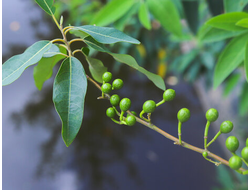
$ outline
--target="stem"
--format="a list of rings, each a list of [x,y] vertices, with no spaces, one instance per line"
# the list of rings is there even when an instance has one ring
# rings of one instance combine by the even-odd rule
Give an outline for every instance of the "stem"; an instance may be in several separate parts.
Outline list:
[[[149,122],[149,120],[144,117],[143,116],[144,112],[145,113],[143,109],[140,113],[140,118],[141,118],[146,121]]]
[[[83,52],[81,50],[77,49],[78,50],[74,50],[72,54],[73,55],[78,52],[81,53]]]
[[[163,104],[164,102],[165,104],[165,102],[164,98],[163,100],[157,103],[156,106],[157,107]]]
[[[247,167],[248,165],[248,163],[242,158],[241,158],[243,162],[244,162]]]
[[[57,42],[61,42],[65,43],[66,42],[62,39],[55,39],[51,41],[52,43]]]
[[[54,15],[52,13],[52,17],[59,30],[61,30],[61,28]]]
[[[120,121],[124,121],[123,120],[124,111],[121,111],[120,117]]]
[[[64,28],[63,27],[63,32],[65,32],[65,30],[70,29],[74,28],[72,27],[74,26],[68,26]]]
[[[204,149],[202,149],[182,141],[182,144],[179,144],[179,139],[173,136],[159,128],[151,123],[149,123],[135,116],[137,122],[153,130],[179,145],[183,147],[199,153],[201,154],[205,151],[208,151]],[[218,161],[225,165],[229,166],[229,162],[226,160],[213,153],[209,152],[208,153],[208,157],[213,158],[213,159]],[[101,91],[101,87],[92,79],[88,76],[87,75],[87,79],[91,82]],[[237,171],[239,172],[243,175],[247,175],[249,171],[243,168],[241,168]],[[128,109],[127,113],[131,115],[133,115]],[[110,97],[111,96],[107,95],[106,97],[109,101]],[[141,113],[143,114],[142,111]],[[141,117],[141,114],[140,115]],[[210,122],[209,123],[210,125]]]
[[[208,132],[210,124],[210,123],[211,122],[207,121],[204,134],[204,148],[206,151],[207,147],[207,140]]]
[[[111,119],[112,121],[120,125],[121,123],[118,121],[112,118]]]
[[[182,144],[181,137],[181,128],[182,124],[179,120],[178,125],[178,134],[180,146]]]
[[[71,45],[71,43],[78,41],[85,42],[80,38],[76,39],[74,39],[70,41],[69,40],[69,45]]]
[[[218,137],[222,134],[220,130],[215,136],[207,145],[208,148]]]

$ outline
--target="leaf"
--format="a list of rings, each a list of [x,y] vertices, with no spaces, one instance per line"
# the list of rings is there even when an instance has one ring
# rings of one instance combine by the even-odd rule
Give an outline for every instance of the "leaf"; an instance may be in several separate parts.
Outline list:
[[[62,122],[62,136],[65,143],[67,147],[72,143],[76,136],[81,126],[83,117],[84,109],[84,102],[87,89],[87,80],[85,72],[83,67],[80,61],[74,57],[70,57],[65,59],[60,68],[57,74],[54,82],[53,91],[53,100],[56,110],[59,115]]]
[[[198,11],[199,3],[198,1],[184,1],[182,2],[183,6],[183,7],[185,14],[186,19],[190,29],[193,33],[194,34],[196,34],[198,29],[199,19]]]
[[[245,29],[239,26],[236,26],[235,24],[242,19],[247,18],[248,18],[248,14],[243,12],[232,12],[234,13],[230,13],[222,14],[212,18],[205,23],[216,28],[232,31],[236,31],[245,30]]]
[[[217,179],[218,181],[224,189],[235,189],[234,180],[232,176],[231,176],[229,171],[227,170],[226,166],[222,165],[219,166],[221,167],[216,167]]]
[[[241,93],[239,100],[240,100],[239,105],[239,115],[243,116],[247,114],[248,108],[248,84],[246,81],[243,85]]]
[[[175,6],[171,1],[172,0],[148,0],[147,3],[148,6],[150,11],[153,15],[161,24],[166,30],[171,32],[177,36],[179,36],[179,38],[182,34],[182,29],[179,15],[177,10]]]
[[[53,7],[53,2],[55,1],[51,0],[35,0],[35,1],[44,11],[50,15],[53,15],[55,11],[55,7]]]
[[[119,42],[125,42],[135,44],[139,44],[141,43],[137,40],[131,37],[116,29],[108,27],[102,27],[87,25],[83,26],[75,27],[70,32],[77,36],[82,37],[79,33],[80,32],[82,33],[84,37],[83,40],[86,36],[86,34],[88,34],[90,35],[97,41],[104,44],[111,44]],[[78,32],[75,32],[76,31]]]
[[[149,14],[147,5],[143,2],[142,2],[140,7],[138,15],[139,15],[139,19],[141,23],[146,29],[150,30],[151,28],[151,26]]]
[[[210,52],[201,52],[201,54],[200,58],[202,62],[202,63],[207,69],[212,70],[214,66],[215,62],[213,54]]]
[[[235,70],[243,60],[244,59],[245,49],[245,44],[247,43],[248,35],[246,34],[239,36],[230,41],[229,43],[220,55],[219,58],[218,63],[216,64],[214,76],[214,88],[217,88],[233,70]]]
[[[248,43],[246,44],[245,53],[244,66],[245,69],[246,79],[248,82]]]
[[[133,22],[133,20],[131,20],[132,16],[136,13],[138,12],[139,7],[139,3],[140,2],[136,3],[131,7],[129,11],[128,11],[120,18],[116,21],[115,20],[114,27],[117,29],[123,31],[125,26],[127,25],[127,26],[131,23],[129,22]]]
[[[223,1],[224,3],[225,12],[227,13],[232,12],[238,12],[242,11],[244,7],[245,7],[248,2],[248,0],[225,0]]]
[[[229,77],[231,78],[228,79],[226,84],[224,90],[223,96],[228,96],[229,93],[235,88],[239,81],[241,75],[239,74],[235,74]]]
[[[112,0],[98,12],[91,22],[92,26],[94,24],[98,26],[106,26],[114,22],[120,18],[132,7],[135,2],[134,0],[125,0],[127,1],[121,0]]]
[[[243,19],[237,22],[236,25],[239,26],[246,28],[248,28],[248,18],[244,18],[246,19]]]
[[[192,62],[195,58],[197,56],[198,52],[198,51],[194,49],[189,52],[183,55],[178,67],[178,71],[181,73],[183,73],[186,69]]]
[[[64,47],[60,47],[60,50],[56,45],[52,44],[51,48],[45,53],[43,57],[39,62],[37,66],[35,67],[34,68],[33,74],[36,87],[40,90],[42,89],[43,83],[51,77],[53,73],[53,69],[56,64],[57,63],[64,58],[65,58],[65,55],[62,55],[67,53]]]
[[[159,88],[163,90],[165,90],[166,89],[165,84],[162,78],[158,75],[152,73],[139,66],[136,61],[132,56],[124,54],[120,54],[112,53],[102,44],[99,43],[89,36],[83,40],[85,41],[87,45],[96,50],[99,51],[103,52],[108,53],[116,60],[122,63],[126,64],[144,74]]]
[[[198,33],[198,38],[201,42],[205,43],[209,43],[223,40],[229,38],[237,36],[247,32],[248,31],[242,30],[244,31],[231,31],[215,28],[211,26],[207,25],[203,25]]]
[[[13,82],[20,77],[24,70],[28,67],[38,62],[42,57],[44,53],[50,49],[52,43],[49,41],[40,41],[35,43],[27,49],[25,51],[23,54],[16,55],[12,57],[5,62],[2,67],[2,84],[3,86],[11,84]]]
[[[222,13],[223,12],[224,12],[223,4],[223,0],[207,0],[206,2],[208,3],[208,7],[213,16],[216,16]]]
[[[95,80],[101,83],[103,82],[102,75],[107,71],[107,67],[105,67],[102,62],[102,61],[99,60],[94,58],[89,57],[83,50],[82,50],[84,54],[89,65],[89,70],[91,74]]]

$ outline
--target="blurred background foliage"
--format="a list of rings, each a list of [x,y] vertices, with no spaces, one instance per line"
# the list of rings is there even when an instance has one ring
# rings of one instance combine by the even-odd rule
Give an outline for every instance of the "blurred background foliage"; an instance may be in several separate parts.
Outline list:
[[[135,58],[139,64],[152,72],[156,73],[165,79],[169,75],[174,75],[182,78],[192,84],[201,77],[205,78],[205,85],[208,90],[212,87],[217,88],[223,81],[224,91],[223,95],[226,97],[234,90],[237,85],[240,85],[241,91],[239,97],[238,113],[242,116],[246,115],[247,111],[247,83],[245,79],[244,68],[248,64],[243,62],[247,54],[245,54],[247,35],[247,28],[240,26],[236,26],[237,22],[247,17],[247,5],[247,0],[240,0],[238,1],[230,0],[133,0],[63,0],[55,2],[56,10],[56,16],[59,20],[61,14],[65,16],[65,25],[83,25],[94,24],[98,26],[110,26],[125,32],[127,34],[141,41],[141,45],[121,44],[123,43],[112,46],[112,51],[131,54]],[[207,23],[218,16],[220,21],[220,15],[226,15],[219,24],[209,24]],[[113,72],[118,71],[120,67],[120,63],[116,63]],[[231,25],[223,26],[223,21],[227,22],[227,20],[232,20]]]

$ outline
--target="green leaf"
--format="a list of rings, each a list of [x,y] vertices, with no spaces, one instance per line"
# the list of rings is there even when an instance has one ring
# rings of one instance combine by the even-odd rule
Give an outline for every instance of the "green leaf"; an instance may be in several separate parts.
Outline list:
[[[244,7],[245,7],[248,2],[248,0],[223,0],[224,4],[225,11],[226,13],[233,12],[238,12],[242,11]]]
[[[27,49],[25,51],[23,54],[16,55],[12,57],[5,62],[2,67],[2,84],[3,86],[11,84],[13,82],[20,77],[24,70],[28,67],[38,62],[42,57],[44,53],[50,49],[52,43],[49,41],[40,41],[35,43]]]
[[[248,18],[248,14],[243,12],[232,12],[234,13],[230,13],[222,14],[212,18],[205,23],[216,28],[232,31],[236,31],[245,30],[245,29],[241,27],[236,25],[237,22],[245,18]]]
[[[237,85],[239,81],[241,75],[239,74],[235,74],[229,77],[231,78],[228,79],[226,84],[224,90],[223,96],[228,96],[228,95]]]
[[[246,79],[248,82],[248,43],[246,44],[245,53],[244,66],[245,69]]]
[[[100,26],[106,26],[114,22],[120,18],[132,7],[135,2],[134,0],[125,0],[127,1],[121,0],[111,0],[110,2],[99,11],[93,19],[91,23],[92,25],[94,24]]]
[[[62,137],[67,147],[72,143],[76,136],[81,126],[83,117],[84,109],[84,102],[87,89],[87,80],[85,72],[83,67],[80,61],[74,57],[70,57],[65,59],[60,68],[57,74],[54,82],[53,91],[53,100],[56,110],[59,115],[62,122]]]
[[[243,116],[247,113],[248,109],[248,84],[246,81],[243,85],[241,93],[239,100],[240,100],[239,105],[239,113],[242,117]]]
[[[228,170],[226,166],[222,165],[219,166],[221,167],[216,167],[217,178],[216,176],[216,178],[221,185],[225,189],[229,190],[230,189],[235,189],[234,181],[233,177],[229,174],[231,174]]]
[[[89,36],[83,40],[85,41],[87,45],[96,50],[99,51],[103,52],[108,53],[116,60],[122,63],[126,64],[131,67],[146,75],[157,87],[163,90],[165,90],[166,89],[165,84],[162,78],[158,75],[152,73],[139,66],[136,61],[132,56],[124,54],[120,54],[112,53],[102,44],[99,43]]]
[[[157,19],[166,30],[171,32],[177,36],[179,36],[179,38],[182,34],[182,28],[179,15],[177,10],[175,6],[171,1],[172,0],[147,0],[147,4],[151,13],[152,13],[155,18],[156,19]]]
[[[207,69],[212,70],[214,66],[215,61],[214,56],[211,52],[201,52],[201,54],[200,58],[202,62],[202,63]]]
[[[245,34],[240,36],[239,36],[230,41],[230,42],[223,51],[220,55],[219,58],[218,62],[215,68],[214,79],[214,88],[217,88],[233,70],[235,70],[243,60],[244,58],[245,50],[245,46],[247,42],[248,36],[249,35]]]
[[[231,31],[215,28],[211,26],[207,25],[203,25],[200,30],[198,34],[198,40],[204,43],[209,43],[223,40],[229,38],[237,36],[247,32],[248,31],[242,30],[244,31]]]
[[[36,87],[40,90],[42,89],[43,83],[51,77],[53,73],[53,69],[56,64],[57,63],[64,58],[65,58],[66,55],[62,55],[67,53],[64,47],[60,47],[60,50],[56,45],[52,44],[51,48],[45,53],[42,59],[41,59],[36,67],[34,67],[33,75]]]
[[[248,18],[244,18],[246,19],[243,19],[237,22],[236,25],[239,26],[243,27],[244,28],[248,28]]]
[[[150,30],[151,28],[151,26],[149,14],[147,5],[144,3],[144,0],[141,4],[139,11],[139,19],[141,23],[146,29]]]
[[[183,2],[182,1],[183,7],[185,14],[186,19],[190,29],[193,33],[194,34],[196,34],[198,29],[199,19],[198,9],[199,7],[199,2],[197,1],[184,1]]]
[[[197,56],[198,52],[197,50],[193,49],[193,50],[183,55],[178,67],[178,71],[181,73],[183,73],[192,62],[195,58]]]
[[[35,1],[44,11],[50,15],[53,15],[55,11],[55,7],[53,7],[53,2],[55,1],[51,0],[35,0]]]
[[[82,38],[82,36],[84,36],[83,39],[88,35],[85,34],[88,34],[94,38],[97,41],[104,44],[111,44],[119,42],[125,42],[135,44],[139,44],[141,43],[137,40],[131,37],[116,29],[108,27],[102,27],[87,25],[84,26],[74,27],[71,31],[73,34]],[[79,35],[79,31],[81,34],[83,35]],[[76,31],[78,32],[75,32]]]
[[[85,55],[84,49],[82,49],[83,52],[89,65],[89,70],[91,74],[96,81],[101,83],[103,82],[102,75],[107,71],[107,67],[104,66],[102,62],[102,61],[99,60],[94,58],[89,57],[86,53]]]

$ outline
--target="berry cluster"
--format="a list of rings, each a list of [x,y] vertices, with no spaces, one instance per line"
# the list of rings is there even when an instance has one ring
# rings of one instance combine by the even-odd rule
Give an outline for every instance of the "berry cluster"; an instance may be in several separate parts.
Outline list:
[[[112,119],[115,123],[133,126],[140,118],[146,122],[151,125],[151,114],[155,111],[157,107],[164,103],[168,101],[172,101],[175,97],[175,91],[172,89],[167,89],[163,94],[163,99],[157,103],[153,100],[148,100],[144,102],[144,103],[138,119],[135,111],[129,111],[131,105],[131,101],[129,98],[125,98],[121,99],[119,95],[115,94],[110,97],[110,103],[113,107],[109,107],[106,111],[106,115]],[[207,121],[205,128],[204,135],[204,148],[201,152],[204,158],[218,166],[222,162],[216,162],[208,158],[211,154],[209,153],[208,148],[221,134],[225,134],[231,132],[233,128],[233,123],[230,121],[225,121],[221,123],[219,131],[209,143],[207,143],[208,136],[208,132],[210,124],[218,119],[219,115],[218,110],[212,108],[207,111],[205,116]],[[233,136],[229,136],[226,141],[226,147],[233,155],[229,160],[228,165],[233,169],[241,173],[240,169],[242,166],[242,160],[247,166],[248,158],[248,138],[246,141],[246,147],[243,148],[241,152],[241,157],[237,156],[235,153],[239,146],[239,142],[237,138]],[[102,77],[103,81],[103,84],[101,88],[103,97],[104,97],[104,93],[109,93],[113,90],[120,90],[123,86],[123,81],[120,79],[115,79],[112,84],[108,83],[112,80],[112,74],[109,72],[105,72]],[[178,133],[179,141],[174,143],[185,146],[181,139],[181,127],[183,123],[188,121],[191,115],[189,109],[183,108],[178,111],[177,115],[178,123]],[[121,113],[117,111],[116,106],[119,106]],[[147,114],[147,119],[142,115]],[[114,119],[118,115],[119,120]],[[127,112],[127,116],[124,117],[125,112]]]

